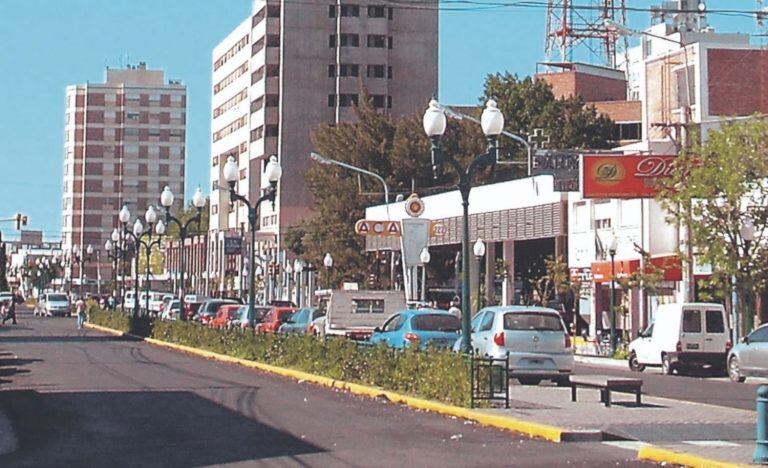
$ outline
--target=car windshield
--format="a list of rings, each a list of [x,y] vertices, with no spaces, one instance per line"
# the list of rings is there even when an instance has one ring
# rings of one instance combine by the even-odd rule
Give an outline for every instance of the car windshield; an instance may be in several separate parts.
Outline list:
[[[50,294],[52,295],[48,295],[47,301],[67,301],[67,299],[66,295],[62,294]]]
[[[529,312],[523,312],[521,313],[507,313],[504,317],[504,329],[514,331],[531,331],[563,331],[562,323],[559,316],[551,313]]]
[[[461,329],[461,325],[460,320],[456,316],[443,314],[431,314],[427,315],[417,315],[412,318],[411,325],[414,330],[432,331],[455,332]]]

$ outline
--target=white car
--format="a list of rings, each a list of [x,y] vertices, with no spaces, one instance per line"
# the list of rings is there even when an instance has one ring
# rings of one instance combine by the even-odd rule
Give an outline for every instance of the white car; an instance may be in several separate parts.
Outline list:
[[[660,305],[655,314],[655,321],[629,345],[628,363],[631,370],[642,371],[647,366],[661,366],[663,374],[682,373],[687,369],[708,366],[718,369],[725,370],[726,358],[732,344],[729,337],[725,309],[721,304],[709,303],[676,303]]]
[[[62,293],[45,293],[40,297],[36,314],[39,312],[41,315],[52,316],[71,316],[72,314],[70,303],[66,294]]]
[[[133,310],[135,305],[135,299],[134,290],[125,291],[124,304],[125,309],[129,310]]]
[[[503,359],[509,355],[510,376],[518,379],[521,384],[536,385],[542,380],[551,380],[559,384],[566,384],[573,369],[574,358],[571,341],[560,315],[555,309],[531,306],[494,306],[480,310],[472,320],[471,346],[476,356]],[[461,349],[462,337],[454,345],[455,352]]]

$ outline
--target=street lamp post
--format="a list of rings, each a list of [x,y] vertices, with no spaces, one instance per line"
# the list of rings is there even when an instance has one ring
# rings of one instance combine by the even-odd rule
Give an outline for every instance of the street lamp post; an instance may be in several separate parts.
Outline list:
[[[742,320],[741,335],[736,337],[745,336],[753,329],[754,314],[752,305],[754,294],[752,290],[750,268],[748,268],[751,247],[755,237],[755,232],[754,225],[751,219],[746,219],[740,227],[739,233],[743,241],[743,260],[741,264],[743,278],[742,295],[743,301],[741,309]],[[738,315],[736,324],[738,324]]]
[[[422,264],[422,277],[421,300],[426,302],[426,274],[427,264],[431,261],[431,256],[427,246],[425,246],[422,250],[420,254],[420,260]]]
[[[486,247],[484,241],[480,238],[478,238],[473,247],[473,252],[478,262],[478,273],[477,277],[478,281],[477,292],[477,312],[483,307],[481,284],[481,275],[482,261],[484,256],[486,252]]]
[[[614,236],[609,246],[609,254],[611,258],[611,276],[610,297],[609,301],[610,309],[610,333],[611,353],[615,355],[616,347],[616,322],[615,299],[615,257],[618,245],[618,238]]]
[[[471,339],[469,289],[469,198],[474,176],[481,167],[492,166],[496,163],[498,152],[497,140],[504,127],[504,117],[497,107],[495,100],[489,100],[481,116],[481,127],[488,141],[487,152],[479,155],[474,158],[466,169],[462,168],[457,160],[450,155],[443,154],[440,147],[440,137],[444,134],[446,127],[446,118],[445,113],[436,100],[432,100],[423,117],[423,125],[425,132],[432,142],[432,167],[435,178],[439,177],[442,173],[442,164],[447,163],[455,169],[458,177],[457,187],[461,195],[463,208],[462,259],[462,351],[468,354],[471,350]]]
[[[326,272],[326,285],[329,290],[331,288],[330,269],[332,268],[333,264],[333,259],[330,253],[326,253],[324,257],[323,262]]]
[[[294,266],[293,268],[297,275],[296,284],[296,305],[301,307],[302,291],[301,292],[302,282],[302,274],[304,267],[304,262],[300,259],[296,259],[294,262]]]
[[[179,249],[179,265],[180,285],[179,292],[180,320],[186,320],[184,305],[185,285],[185,241],[188,234],[188,230],[192,223],[196,223],[199,230],[202,210],[205,204],[205,199],[199,186],[192,198],[192,203],[196,210],[195,216],[184,222],[171,215],[170,210],[174,201],[174,195],[168,186],[165,186],[160,198],[162,206],[165,208],[165,218],[168,225],[175,223],[179,229],[180,248]]]
[[[136,219],[131,230],[127,229],[127,224],[130,219],[130,213],[125,205],[118,216],[123,225],[123,230],[125,235],[132,239],[135,247],[134,266],[134,303],[133,318],[139,317],[139,260],[140,246],[144,246],[147,252],[147,270],[149,270],[149,262],[152,246],[159,245],[160,237],[155,241],[152,242],[153,232],[161,236],[165,233],[165,225],[162,220],[157,221],[157,215],[153,207],[150,206],[145,213],[145,220],[148,225],[146,231],[140,219]],[[147,293],[146,306],[147,310],[149,309],[148,305],[149,295]],[[143,238],[148,238],[149,242],[144,241]]]
[[[246,205],[248,212],[248,218],[251,235],[249,269],[248,326],[254,328],[255,278],[255,254],[256,232],[258,226],[260,205],[264,201],[270,201],[274,206],[276,198],[278,182],[282,174],[282,170],[275,155],[271,155],[263,176],[268,181],[269,185],[263,189],[264,192],[258,200],[253,204],[244,196],[237,193],[235,188],[239,175],[238,166],[233,156],[229,157],[224,167],[224,176],[229,185],[229,193],[231,202],[240,201]]]

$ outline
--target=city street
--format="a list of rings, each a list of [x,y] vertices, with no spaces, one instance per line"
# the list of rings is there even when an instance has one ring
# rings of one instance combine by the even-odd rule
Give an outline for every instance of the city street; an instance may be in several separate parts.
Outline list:
[[[633,451],[598,443],[549,443],[483,427],[457,420],[353,396],[260,373],[248,369],[175,353],[140,342],[75,328],[75,319],[33,317],[26,308],[19,315],[19,325],[0,327],[0,408],[9,415],[20,443],[16,452],[0,457],[0,466],[181,466],[269,464],[283,466],[389,466],[400,465],[437,466],[599,466],[636,464]]]

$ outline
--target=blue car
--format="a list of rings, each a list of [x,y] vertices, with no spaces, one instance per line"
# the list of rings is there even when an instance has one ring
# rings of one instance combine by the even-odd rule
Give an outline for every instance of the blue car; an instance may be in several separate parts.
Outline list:
[[[309,324],[315,319],[324,315],[323,311],[313,307],[311,308],[302,308],[292,314],[288,320],[279,327],[278,332],[286,334],[292,333],[297,334],[306,334]]]
[[[375,329],[369,340],[372,344],[384,343],[389,347],[399,349],[407,347],[418,347],[422,349],[431,346],[442,348],[451,348],[458,338],[461,326],[459,318],[443,310],[433,309],[422,309],[420,310],[403,310],[390,317],[382,326]]]

